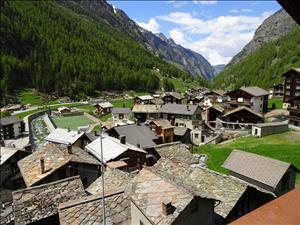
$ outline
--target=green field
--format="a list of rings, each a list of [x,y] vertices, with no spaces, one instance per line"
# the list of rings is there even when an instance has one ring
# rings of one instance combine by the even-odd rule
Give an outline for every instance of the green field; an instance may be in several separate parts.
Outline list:
[[[115,99],[110,102],[112,103],[114,107],[125,107],[132,108],[133,106],[133,99]]]
[[[53,120],[57,127],[62,128],[69,128],[72,130],[78,130],[76,129],[80,126],[84,126],[95,123],[96,122],[94,122],[85,116],[83,115],[80,115],[78,116],[57,117],[52,117]]]
[[[23,89],[19,91],[17,95],[19,100],[20,100],[21,104],[25,104],[24,105],[28,104],[37,105],[41,105],[58,104],[58,101],[55,100],[51,101],[46,101],[40,94],[40,93],[33,89]]]
[[[226,144],[208,145],[200,147],[195,148],[194,153],[208,154],[208,159],[207,163],[209,168],[216,171],[227,174],[230,172],[222,167],[221,166],[233,149],[237,149],[261,155],[280,160],[294,164],[298,168],[300,168],[300,132],[292,131],[272,135],[261,138],[249,137],[242,138],[232,142]],[[300,184],[300,176],[298,173],[296,184]]]
[[[268,108],[271,109],[272,109],[273,102],[275,105],[275,109],[282,109],[283,103],[283,98],[281,97],[274,97],[268,100]]]

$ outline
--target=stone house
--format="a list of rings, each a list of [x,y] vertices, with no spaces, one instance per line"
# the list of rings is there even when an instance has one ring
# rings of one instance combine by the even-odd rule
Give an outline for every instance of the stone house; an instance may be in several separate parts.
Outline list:
[[[97,115],[101,115],[105,114],[110,113],[112,112],[113,106],[110,102],[103,102],[95,104],[96,109],[96,113]]]
[[[284,122],[273,122],[271,123],[263,123],[252,125],[252,136],[262,137],[268,135],[282,132],[287,131],[288,131],[288,123]]]
[[[24,185],[23,181],[18,178],[20,173],[17,164],[18,161],[30,154],[31,153],[19,149],[1,146],[0,169],[0,183],[1,187],[18,187]]]
[[[229,108],[235,108],[243,106],[250,108],[254,111],[259,113],[263,113],[267,112],[268,108],[268,100],[269,92],[261,88],[255,86],[251,87],[242,87],[233,91],[225,93],[228,97],[228,101],[224,102]]]
[[[159,114],[160,106],[156,105],[149,105],[151,104],[143,105],[141,104],[137,104],[133,106],[132,112],[137,120],[139,121],[137,122],[144,122],[147,120],[153,119],[157,119],[159,118]]]
[[[84,185],[87,186],[99,177],[101,173],[100,166],[101,165],[99,161],[87,152],[79,148],[69,145],[68,147],[53,144],[49,144],[38,149],[30,155],[24,158],[18,162],[18,166],[22,175],[24,181],[27,187],[30,187],[74,176],[79,175]]]
[[[113,108],[112,111],[112,117],[114,121],[121,121],[126,120],[124,121],[130,120],[131,114],[131,109],[129,108]]]
[[[216,121],[216,119],[221,117],[225,112],[225,110],[222,106],[215,104],[205,109],[203,119],[204,117],[205,122],[207,123],[209,121]]]
[[[154,104],[152,103],[153,97],[149,95],[145,95],[143,96],[136,96],[134,99],[134,104]]]
[[[25,225],[29,224],[36,225],[44,225],[48,224],[55,225],[59,225],[58,207],[60,203],[66,202],[75,199],[86,196],[84,188],[78,175],[69,178],[25,189],[15,191],[12,195],[13,197],[13,209],[15,220],[15,225]]]
[[[274,193],[277,197],[295,188],[296,173],[300,171],[296,167],[289,163],[258,155],[238,150],[233,150],[226,160],[223,165],[224,168],[229,170],[231,175],[242,180],[259,187],[265,190]]]
[[[0,123],[0,140],[14,139],[22,135],[22,134],[25,130],[25,123],[20,119],[15,116],[11,116],[7,117],[1,118]]]

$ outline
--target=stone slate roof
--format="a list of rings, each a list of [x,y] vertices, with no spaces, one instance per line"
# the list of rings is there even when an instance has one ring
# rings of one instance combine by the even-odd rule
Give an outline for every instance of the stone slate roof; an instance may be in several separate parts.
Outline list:
[[[162,106],[160,110],[161,113],[173,114],[186,115],[194,115],[198,107],[197,105],[193,105],[177,104],[173,104],[169,103]]]
[[[187,145],[183,144],[180,142],[172,142],[174,143],[170,143],[158,145],[155,148],[155,149],[160,156],[166,158],[179,160],[177,161],[182,162],[190,165],[199,163],[199,161],[189,150]]]
[[[124,191],[129,182],[131,181],[134,176],[135,175],[129,174],[131,173],[124,172],[118,169],[111,169],[107,168],[107,169],[104,173],[104,181],[105,179],[104,187],[105,195],[107,195],[118,192]],[[102,177],[98,177],[86,190],[88,193],[93,194],[102,193]]]
[[[142,212],[153,224],[160,225],[165,225],[170,224],[174,221],[193,199],[194,197],[191,193],[183,188],[177,186],[166,180],[160,176],[154,173],[148,168],[143,168],[139,173],[133,180],[131,184],[130,191],[130,195],[131,199],[134,203]],[[170,199],[172,200],[172,205],[176,207],[175,212],[167,216],[163,215],[162,210],[162,202]]]
[[[155,120],[151,120],[151,122],[152,122],[157,126],[162,128],[163,129],[167,129],[174,128],[174,126],[172,126],[170,122],[166,119],[157,119]]]
[[[21,122],[22,120],[15,116],[7,116],[9,117],[5,117],[1,118],[0,122],[1,126],[6,126],[12,124]]]
[[[72,154],[69,154],[66,149],[66,147],[58,146],[51,143],[37,150],[30,155],[19,161],[18,164],[20,171],[23,177],[25,183],[27,187],[33,186],[35,184],[45,178],[59,169],[65,165],[70,162],[84,163],[96,165],[100,165],[100,162],[83,150],[79,148],[72,146]],[[42,158],[44,159],[45,169],[45,173],[41,174],[40,167],[40,159]]]
[[[60,204],[59,209],[59,217],[61,225],[68,225],[81,224],[79,225],[103,224],[103,206],[102,197],[101,193],[96,195],[93,195],[76,200]],[[116,193],[105,197],[105,212],[106,224],[123,225],[131,225],[130,216],[130,203],[127,196],[123,193]]]
[[[112,114],[121,114],[119,113],[124,114],[130,114],[131,113],[131,109],[129,108],[113,108],[112,110]]]
[[[239,89],[247,93],[256,97],[260,96],[269,95],[269,94],[270,93],[265,90],[256,86],[253,86],[249,87],[242,87]]]
[[[262,114],[259,113],[245,106],[240,106],[242,107],[239,107],[227,112],[227,113],[224,114],[224,118],[225,117],[240,111],[242,110],[246,110],[251,113],[257,116],[262,118],[263,117]]]
[[[182,136],[187,132],[188,128],[184,127],[175,127],[174,131],[174,135],[181,136]]]
[[[158,174],[166,179],[171,181],[178,185],[183,186],[195,195],[208,198],[215,199],[221,201],[216,207],[215,210],[216,213],[224,218],[228,215],[243,194],[247,190],[248,184],[236,178],[218,173],[208,169],[200,168],[192,168],[187,164],[178,161],[174,159],[172,160],[166,158],[162,158],[150,169],[156,174]]]
[[[242,151],[238,150],[233,150],[224,163],[223,167],[237,173],[252,179],[258,181],[271,187],[276,188],[279,182],[287,170],[292,164],[285,162],[266,157],[255,154]]]
[[[120,135],[125,135],[126,137],[126,141],[131,144],[136,146],[139,144],[141,148],[147,148],[155,146],[154,140],[157,140],[158,138],[154,132],[147,126],[143,125],[132,124],[132,125],[119,126],[111,128],[113,129]]]
[[[70,130],[62,128],[57,128],[51,132],[45,139],[47,141],[62,144],[68,145],[69,144],[74,144],[78,139],[82,137],[85,133],[83,132],[78,133],[78,131]]]
[[[1,152],[0,159],[0,166],[5,163],[8,159],[14,155],[19,151],[20,151],[19,149],[6,147],[1,146],[0,149],[1,147],[0,154]]]
[[[82,197],[86,195],[81,181],[79,176],[76,176],[46,184],[30,188],[20,190],[13,192],[13,208],[15,219],[15,225],[22,225],[32,223],[40,220],[54,215],[58,213],[58,207],[60,203]]]
[[[169,96],[171,96],[179,100],[183,99],[183,98],[180,93],[174,92],[169,92],[165,93],[164,97]]]
[[[157,105],[152,105],[148,104],[144,105],[140,104],[135,104],[133,107],[132,112],[135,113],[159,113],[160,107]]]

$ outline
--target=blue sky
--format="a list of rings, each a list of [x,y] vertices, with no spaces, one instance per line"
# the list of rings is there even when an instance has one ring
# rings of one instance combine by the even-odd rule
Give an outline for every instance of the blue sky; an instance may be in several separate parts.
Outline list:
[[[129,17],[135,21],[142,27],[155,33],[162,32],[168,37],[173,39],[176,43],[193,50],[203,55],[212,65],[225,64],[251,40],[256,29],[262,22],[266,18],[280,9],[282,7],[275,1],[191,1],[109,1],[109,3],[124,11]]]

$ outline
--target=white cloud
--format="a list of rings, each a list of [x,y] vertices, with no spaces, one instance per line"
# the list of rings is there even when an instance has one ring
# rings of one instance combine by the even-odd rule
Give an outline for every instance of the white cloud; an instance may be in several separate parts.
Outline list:
[[[154,33],[159,33],[160,31],[159,32],[160,27],[155,18],[151,18],[148,22],[148,23],[141,22],[137,22],[138,25],[145,29]]]
[[[188,1],[180,1],[176,0],[178,1],[169,1],[165,2],[168,4],[172,4],[174,8],[179,8],[183,6],[188,4]]]
[[[225,64],[229,62],[232,57],[240,51],[242,47],[250,41],[256,29],[262,22],[266,18],[272,14],[272,12],[264,12],[262,15],[258,16],[232,15],[222,16],[207,20],[202,20],[191,15],[193,14],[182,12],[174,12],[164,16],[159,16],[156,18],[176,24],[178,26],[169,31],[169,35],[175,42],[185,47],[193,50],[201,54],[210,61],[210,63],[214,65],[219,64]],[[187,37],[193,35],[193,40]]]
[[[236,9],[233,9],[229,11],[232,13],[236,13],[240,12]]]
[[[198,4],[209,5],[213,5],[217,3],[218,1],[209,0],[203,1],[199,1],[195,0],[191,2],[194,2],[192,3]]]
[[[248,13],[252,12],[252,9],[243,9],[240,11],[245,12],[250,12]]]

